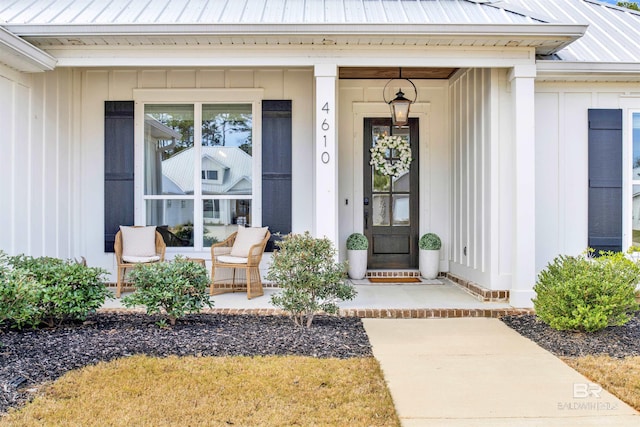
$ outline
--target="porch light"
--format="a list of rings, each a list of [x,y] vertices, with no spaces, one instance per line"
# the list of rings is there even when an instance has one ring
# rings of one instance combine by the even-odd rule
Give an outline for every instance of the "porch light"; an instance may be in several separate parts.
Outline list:
[[[383,90],[383,99],[390,107],[391,114],[392,118],[393,126],[405,126],[408,122],[410,109],[410,105],[416,101],[417,97],[417,90],[415,85],[410,79],[402,78],[402,69],[400,68],[398,79],[391,79],[385,86]],[[399,88],[395,98],[391,101],[387,101],[386,96],[386,90],[390,83],[397,80],[403,80],[408,82],[413,88],[415,95],[414,100],[407,99],[404,92]]]

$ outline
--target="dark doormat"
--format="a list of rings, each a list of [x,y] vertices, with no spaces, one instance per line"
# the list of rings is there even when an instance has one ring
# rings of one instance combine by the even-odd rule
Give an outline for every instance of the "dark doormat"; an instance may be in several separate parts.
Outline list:
[[[414,277],[377,277],[375,278],[367,278],[372,283],[419,283],[421,282],[420,278]]]

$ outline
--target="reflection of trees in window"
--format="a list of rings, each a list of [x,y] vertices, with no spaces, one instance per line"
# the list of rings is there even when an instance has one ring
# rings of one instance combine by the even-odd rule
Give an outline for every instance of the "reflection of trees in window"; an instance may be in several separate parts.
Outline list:
[[[182,118],[179,114],[171,113],[159,113],[149,113],[153,118],[159,122],[182,135],[181,139],[177,140],[175,145],[172,149],[163,150],[162,155],[162,160],[165,160],[182,151],[188,148],[193,147],[194,143],[194,121],[191,113],[189,118]]]
[[[213,146],[218,145],[225,146],[230,145],[241,146],[246,145],[251,146],[251,113],[246,113],[229,112],[227,113],[217,113],[211,120],[203,120],[202,131],[202,146]],[[241,134],[243,133],[249,134],[238,143],[237,138],[233,139],[230,144],[228,140],[232,134]]]

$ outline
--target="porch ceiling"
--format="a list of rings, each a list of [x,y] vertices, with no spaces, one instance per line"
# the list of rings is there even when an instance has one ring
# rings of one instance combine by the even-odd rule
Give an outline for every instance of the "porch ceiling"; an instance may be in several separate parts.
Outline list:
[[[339,79],[397,79],[401,78],[418,79],[447,79],[457,71],[457,68],[405,67],[339,67]]]

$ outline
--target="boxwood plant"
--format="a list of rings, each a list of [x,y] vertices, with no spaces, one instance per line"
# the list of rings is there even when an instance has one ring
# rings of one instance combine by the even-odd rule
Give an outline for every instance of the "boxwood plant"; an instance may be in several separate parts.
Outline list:
[[[539,275],[533,290],[538,294],[533,300],[537,316],[543,321],[555,329],[594,332],[613,325],[622,325],[628,322],[639,308],[635,298],[636,285],[640,280],[640,265],[626,258],[623,253],[605,252],[594,258],[585,253],[579,256],[559,255]]]
[[[210,308],[214,306],[210,300],[208,291],[209,285],[209,280],[206,268],[200,264],[189,261],[183,257],[177,255],[173,262],[166,261],[162,262],[138,265],[130,272],[130,278],[136,289],[133,293],[124,297],[121,301],[125,307],[145,306],[147,314],[165,313],[171,325],[175,325],[177,319],[189,313],[196,313],[206,306]]]
[[[347,239],[346,244],[347,250],[368,250],[368,241],[366,237],[361,233],[352,233]]]
[[[104,284],[105,270],[84,265],[71,260],[65,260],[49,257],[36,258],[24,255],[10,256],[1,253],[0,260],[0,323],[6,323],[19,328],[26,326],[35,327],[43,323],[50,327],[61,324],[66,321],[84,320],[86,316],[102,306],[110,293]]]
[[[419,249],[424,250],[439,250],[441,247],[441,241],[438,235],[434,233],[427,233],[422,235],[419,241],[418,246],[419,244]]]

